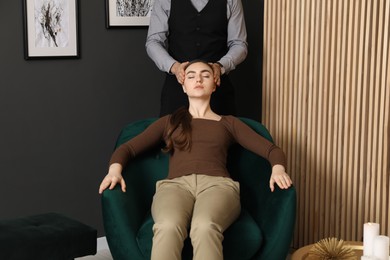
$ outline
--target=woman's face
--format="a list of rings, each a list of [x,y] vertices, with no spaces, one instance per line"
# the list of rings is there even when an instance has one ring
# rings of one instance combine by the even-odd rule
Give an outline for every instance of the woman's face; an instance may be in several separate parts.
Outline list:
[[[184,92],[190,97],[210,97],[213,92],[214,92],[216,88],[213,71],[209,65],[202,62],[195,62],[187,67],[185,71],[185,77],[183,87]]]

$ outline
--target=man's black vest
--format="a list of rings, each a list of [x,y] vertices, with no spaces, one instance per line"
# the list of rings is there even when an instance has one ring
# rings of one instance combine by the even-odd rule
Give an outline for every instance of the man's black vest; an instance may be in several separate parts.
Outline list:
[[[190,61],[196,59],[200,59],[211,62],[216,62],[227,53],[227,5],[226,0],[210,0],[199,13],[189,0],[171,0],[171,7],[169,20],[168,51],[171,56],[179,62]]]

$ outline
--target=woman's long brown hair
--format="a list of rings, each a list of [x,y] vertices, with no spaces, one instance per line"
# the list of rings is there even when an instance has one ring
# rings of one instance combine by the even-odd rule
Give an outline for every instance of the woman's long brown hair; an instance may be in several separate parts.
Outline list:
[[[186,107],[182,107],[177,110],[171,115],[169,125],[167,131],[166,146],[162,151],[167,152],[173,153],[174,149],[174,142],[178,149],[183,150],[191,150],[192,140],[191,136],[192,132],[192,128],[191,125],[192,117],[187,108]],[[177,136],[173,139],[172,135],[175,130],[179,131]],[[181,127],[181,129],[177,128]]]

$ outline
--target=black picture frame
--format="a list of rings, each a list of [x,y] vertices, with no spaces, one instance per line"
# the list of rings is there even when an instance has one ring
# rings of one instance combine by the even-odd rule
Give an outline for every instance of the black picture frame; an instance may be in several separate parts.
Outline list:
[[[78,10],[78,0],[23,0],[24,36],[24,56],[26,60],[33,59],[47,59],[70,58],[80,58]]]
[[[121,27],[140,27],[149,25],[151,10],[152,12],[153,0],[105,0],[106,14],[106,28]],[[136,5],[138,7],[133,7]]]

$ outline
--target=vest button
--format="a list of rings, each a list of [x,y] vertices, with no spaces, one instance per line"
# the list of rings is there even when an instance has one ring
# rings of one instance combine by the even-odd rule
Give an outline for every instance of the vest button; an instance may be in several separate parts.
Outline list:
[[[200,43],[198,42],[196,42],[196,46],[199,47],[200,45]]]
[[[200,31],[200,27],[196,27],[196,31]]]

